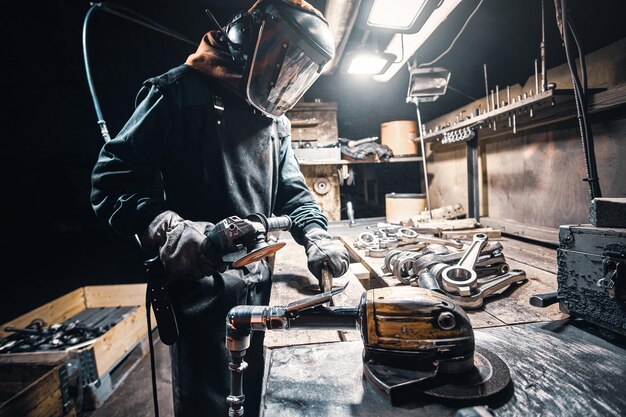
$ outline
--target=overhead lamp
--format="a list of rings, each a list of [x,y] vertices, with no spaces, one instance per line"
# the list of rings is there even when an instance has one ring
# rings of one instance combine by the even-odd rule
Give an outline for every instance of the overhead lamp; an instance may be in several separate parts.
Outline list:
[[[361,18],[361,26],[365,26],[369,29],[389,30],[390,31],[404,33],[414,33],[420,30],[423,25],[440,3],[442,0],[367,0],[362,7],[364,11]]]
[[[446,19],[451,12],[461,3],[461,0],[444,0],[439,7],[436,8],[417,33],[408,34],[396,33],[392,38],[383,52],[394,54],[400,58],[391,64],[389,68],[383,73],[373,77],[375,81],[385,82],[390,80],[401,68],[405,67],[406,63],[414,54]],[[395,2],[396,0],[384,2],[388,5]]]
[[[407,95],[407,102],[430,102],[434,101],[446,93],[447,88],[451,74],[449,70],[439,67],[432,68],[413,68],[409,70],[409,85]]]
[[[376,75],[384,73],[397,58],[394,54],[371,51],[357,51],[346,54],[344,58],[344,63],[342,67],[342,72],[350,74],[363,75]]]

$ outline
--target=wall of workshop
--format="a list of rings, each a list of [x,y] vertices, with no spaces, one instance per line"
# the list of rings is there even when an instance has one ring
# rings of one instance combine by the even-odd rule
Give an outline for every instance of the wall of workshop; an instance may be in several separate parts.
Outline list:
[[[590,199],[588,185],[582,180],[586,175],[582,146],[576,117],[568,121],[514,134],[509,130],[507,134],[480,142],[481,204],[481,215],[499,219],[512,220],[530,225],[555,228],[563,224],[588,223],[588,206]],[[626,108],[622,107],[591,115],[600,183],[604,197],[626,197],[626,147],[623,140],[626,135]],[[466,154],[464,146],[430,146],[428,161],[429,176],[431,180],[431,196],[434,206],[458,203],[467,204],[467,179]],[[586,55],[590,88],[610,88],[626,84],[626,38]],[[556,83],[558,89],[571,89],[572,83],[566,64],[548,70],[548,81]],[[448,116],[444,115],[427,123],[427,129],[435,126]],[[526,91],[534,86],[534,76],[528,79]],[[464,108],[470,109],[477,106],[475,101]]]

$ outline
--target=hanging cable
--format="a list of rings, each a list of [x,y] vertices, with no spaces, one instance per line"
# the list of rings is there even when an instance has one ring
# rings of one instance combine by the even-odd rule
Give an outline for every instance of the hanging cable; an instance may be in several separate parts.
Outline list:
[[[581,70],[584,80],[582,84],[578,76],[575,59],[572,55],[570,37],[574,37],[575,33],[571,24],[566,0],[561,0],[562,34],[564,47],[568,66],[570,71],[574,91],[574,95],[585,162],[587,177],[583,180],[588,181],[591,199],[597,198],[602,196],[597,171],[593,135],[588,118],[587,99],[586,95],[587,91],[587,84],[586,67]],[[582,49],[577,38],[574,41],[578,49],[579,58],[581,65],[585,63]]]
[[[451,43],[448,48],[437,57],[433,60],[429,62],[420,64],[419,67],[420,68],[433,65],[437,62],[451,50],[471,20],[482,4],[484,0],[480,0],[480,1],[464,23],[460,30]]]
[[[90,3],[91,5],[84,18],[82,36],[83,55],[87,81],[98,121],[97,122],[100,128],[101,135],[106,143],[111,139],[101,108],[92,77],[87,44],[88,27],[94,12],[97,10],[102,10],[112,14],[156,31],[197,47],[197,44],[186,38],[150,19],[130,9],[116,4],[108,3]]]

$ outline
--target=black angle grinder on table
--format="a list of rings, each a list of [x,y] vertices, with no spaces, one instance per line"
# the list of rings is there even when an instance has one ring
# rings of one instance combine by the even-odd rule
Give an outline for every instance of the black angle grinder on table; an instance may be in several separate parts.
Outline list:
[[[455,404],[485,403],[505,396],[511,380],[508,367],[495,353],[475,344],[473,329],[465,311],[448,297],[440,293],[420,287],[389,287],[369,290],[364,292],[358,305],[349,307],[329,307],[332,297],[344,290],[345,286],[284,306],[237,306],[230,311],[226,319],[226,346],[231,354],[231,395],[226,399],[230,406],[229,416],[244,416],[243,373],[247,366],[244,359],[252,331],[285,330],[302,328],[359,329],[364,345],[364,376],[396,407],[417,397]]]

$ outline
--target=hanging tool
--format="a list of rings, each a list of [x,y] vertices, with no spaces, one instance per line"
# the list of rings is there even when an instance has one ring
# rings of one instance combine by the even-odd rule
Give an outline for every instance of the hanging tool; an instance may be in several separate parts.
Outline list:
[[[359,328],[364,347],[364,375],[394,406],[419,397],[442,402],[460,400],[482,404],[503,392],[511,381],[508,366],[494,353],[481,346],[476,346],[472,327],[465,312],[449,298],[436,292],[416,287],[388,287],[364,291],[359,305],[347,307],[326,307],[331,299],[346,289],[346,286],[283,306],[238,306],[230,310],[226,318],[226,346],[231,354],[231,393],[227,398],[230,407],[229,416],[244,416],[243,373],[247,367],[244,356],[250,345],[251,332],[305,328],[347,329]]]

